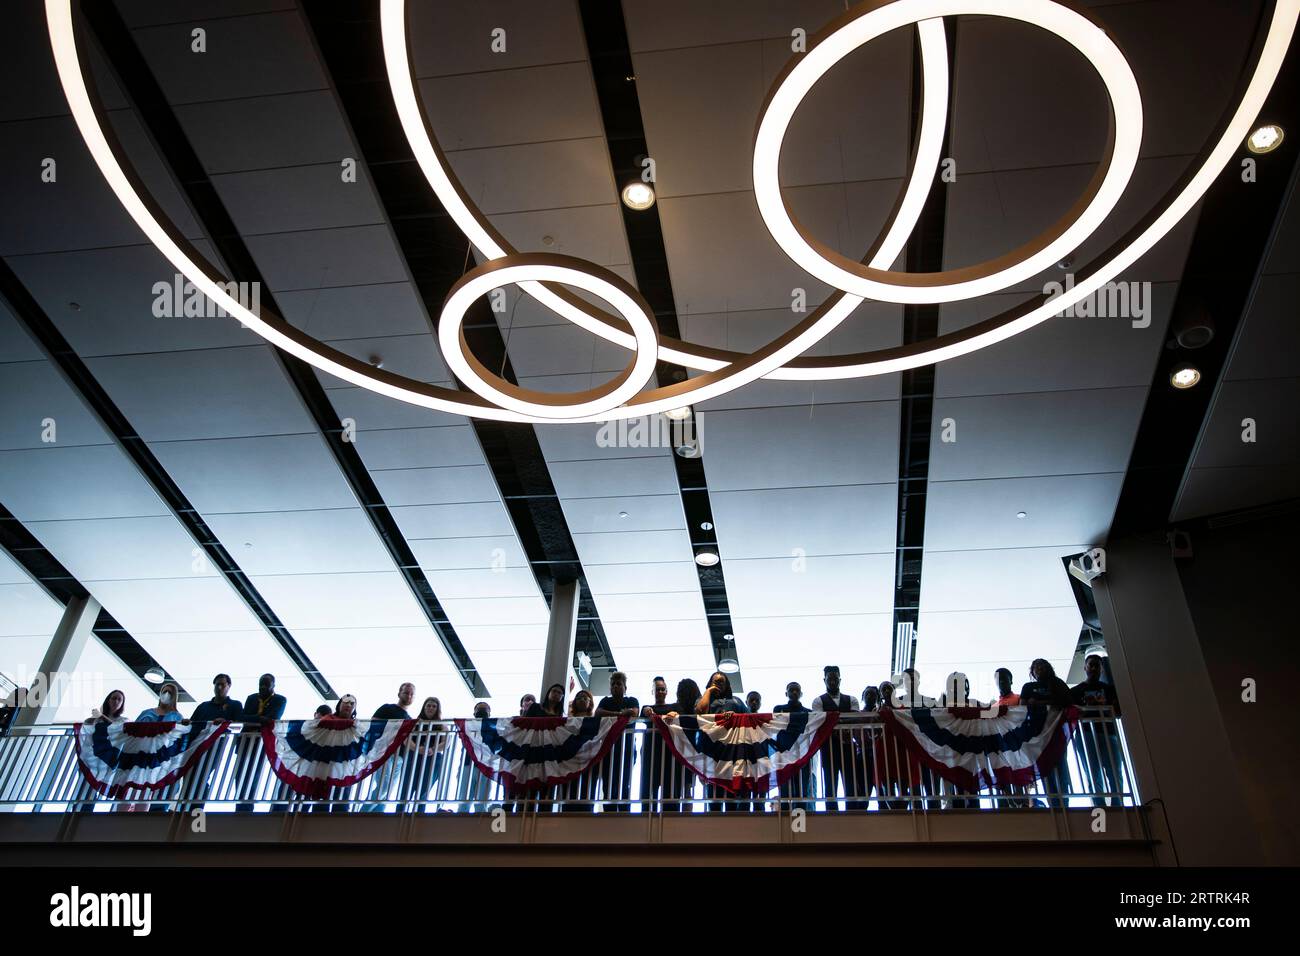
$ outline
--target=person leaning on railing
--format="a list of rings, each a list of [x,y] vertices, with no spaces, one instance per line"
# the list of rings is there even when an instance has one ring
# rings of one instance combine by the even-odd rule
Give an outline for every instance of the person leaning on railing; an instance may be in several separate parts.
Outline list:
[[[810,758],[799,768],[797,785],[792,777],[779,785],[778,791],[788,812],[798,808],[810,813],[814,808],[810,801],[788,802],[793,798],[808,798],[812,791],[812,762]],[[773,707],[773,714],[808,712],[808,708],[801,703],[802,689],[800,683],[791,681],[786,687],[787,702]]]
[[[91,715],[83,722],[88,725],[104,724],[123,719],[126,700],[124,691],[114,689],[106,696],[100,708],[93,709]],[[87,812],[91,810],[96,796],[96,791],[83,777],[78,787],[75,798],[78,802],[69,807],[72,812]],[[82,775],[78,766],[78,776]]]
[[[588,801],[594,796],[596,767],[589,766],[583,772],[561,788],[565,802],[561,807],[562,812],[571,812],[578,811],[589,812],[594,809],[594,803]],[[577,692],[570,704],[569,717],[588,718],[593,717],[594,705],[594,696],[585,689]],[[573,802],[584,798],[581,802]]]
[[[1090,709],[1084,716],[1093,718],[1082,720],[1076,742],[1094,806],[1101,807],[1107,804],[1118,807],[1123,805],[1123,798],[1119,796],[1105,797],[1097,795],[1102,793],[1121,794],[1123,787],[1123,778],[1121,770],[1121,745],[1116,721],[1120,715],[1119,699],[1113,684],[1102,681],[1103,663],[1101,655],[1089,654],[1085,661],[1085,681],[1070,689],[1071,700],[1077,707]],[[1096,708],[1110,708],[1110,713],[1099,712]]]
[[[413,731],[407,738],[405,746],[407,752],[401,780],[400,793],[407,800],[418,805],[417,813],[428,814],[427,803],[430,792],[441,778],[448,735],[443,728],[417,723]],[[433,722],[442,720],[440,700],[436,697],[426,697],[416,717],[419,722]],[[439,812],[440,808],[435,805],[434,812]]]
[[[730,713],[749,713],[747,706],[733,693],[729,679],[726,674],[716,670],[711,676],[704,693],[696,704],[696,714],[724,715]],[[721,813],[729,808],[723,800],[728,795],[726,789],[714,784],[706,784],[706,795],[710,800],[709,809],[713,812]],[[735,810],[740,808],[732,804],[731,809]]]
[[[262,768],[262,748],[260,737],[262,725],[278,721],[283,717],[287,704],[285,696],[275,693],[275,676],[267,673],[260,676],[258,692],[251,695],[245,700],[241,716],[242,725],[241,738],[238,742],[238,756],[234,780],[241,791],[238,796],[248,799],[254,795],[259,774]],[[251,811],[255,808],[252,802],[236,803],[236,811]],[[287,804],[277,804],[272,808],[282,811],[287,808]]]
[[[626,811],[630,808],[631,772],[634,754],[630,730],[625,729],[613,743],[604,762],[604,771],[600,777],[606,811]],[[599,718],[624,716],[634,718],[641,712],[638,698],[626,696],[627,675],[619,670],[611,674],[609,682],[609,694],[597,704],[594,715]]]
[[[999,667],[994,672],[995,682],[999,692],[998,698],[993,702],[992,707],[1008,707],[1019,706],[1021,702],[1020,696],[1013,689],[1013,674],[1007,667]],[[996,789],[1007,798],[995,801],[995,808],[1019,809],[1029,805],[1027,800],[1023,796],[1027,789],[1021,784],[1000,784]]]
[[[223,720],[237,723],[241,720],[243,709],[239,702],[228,696],[233,682],[228,674],[219,673],[212,680],[214,695],[211,699],[199,703],[190,717],[190,724],[196,724]],[[218,771],[224,761],[226,749],[229,745],[229,736],[223,735],[222,739],[216,740],[194,771],[188,773],[184,786],[185,800],[200,801],[218,777]]]
[[[1031,663],[1030,672],[1033,680],[1023,685],[1020,692],[1020,703],[1027,706],[1048,706],[1058,708],[1068,708],[1072,703],[1068,686],[1056,674],[1052,665],[1046,659],[1036,659]],[[1046,775],[1041,777],[1051,807],[1064,807],[1067,803],[1070,790],[1068,771],[1064,755]]]
[[[665,788],[665,811],[676,812],[690,812],[692,808],[691,800],[694,788],[694,775],[688,771],[675,760],[667,760]],[[678,681],[676,689],[676,699],[669,710],[661,716],[668,720],[683,715],[694,715],[701,695],[698,685],[693,679],[685,678]]]
[[[361,807],[361,812],[381,812],[385,809],[394,779],[398,777],[403,761],[403,755],[400,750],[393,753],[371,778],[370,795],[371,801]],[[377,708],[372,715],[373,721],[407,720],[411,718],[407,709],[413,703],[416,691],[415,685],[410,682],[404,682],[398,687],[396,703],[386,703]]]
[[[674,711],[674,704],[667,701],[667,683],[663,676],[655,676],[652,680],[653,703],[642,707],[640,716],[648,722],[643,737],[640,771],[641,784],[640,791],[647,813],[653,810],[655,801],[662,790],[662,799],[666,799],[669,793],[668,773],[669,769],[667,749],[652,720],[655,715],[662,717]]]

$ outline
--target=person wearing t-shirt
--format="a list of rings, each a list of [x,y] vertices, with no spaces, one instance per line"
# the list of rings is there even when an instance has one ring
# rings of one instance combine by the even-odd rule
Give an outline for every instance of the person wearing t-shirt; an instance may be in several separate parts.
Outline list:
[[[864,769],[856,752],[855,742],[849,732],[837,727],[820,751],[822,789],[827,811],[834,812],[839,810],[838,795],[839,781],[843,782],[847,810],[866,809],[866,802],[852,799],[861,793],[866,783]],[[830,712],[857,713],[856,697],[840,692],[841,674],[837,665],[826,665],[823,670],[826,692],[813,700],[811,710],[815,712]]]
[[[1021,704],[1030,707],[1047,707],[1064,708],[1072,705],[1069,687],[1056,674],[1052,665],[1046,659],[1035,659],[1030,666],[1031,681],[1023,685],[1020,692]],[[1063,756],[1054,768],[1041,778],[1046,792],[1049,796],[1048,802],[1051,807],[1065,807],[1068,798],[1064,796],[1070,792],[1068,770]]]
[[[604,801],[621,801],[605,804],[606,811],[627,811],[630,807],[628,800],[631,788],[631,771],[634,754],[630,730],[624,730],[614,742],[604,763],[604,769],[600,777]],[[601,718],[623,716],[634,718],[640,713],[639,701],[634,697],[626,696],[627,676],[620,670],[610,675],[609,694],[598,702],[594,716]]]
[[[220,673],[213,678],[214,695],[212,699],[199,703],[190,718],[192,724],[224,720],[237,723],[242,719],[243,709],[241,704],[229,696],[232,683],[229,675]],[[206,753],[197,767],[186,775],[184,783],[185,799],[192,801],[199,801],[212,783],[216,783],[216,777],[226,757],[226,749],[230,744],[230,736],[224,733]]]
[[[1011,707],[1021,705],[1020,695],[1013,691],[1013,673],[1007,667],[999,667],[994,671],[995,681],[999,695],[990,708]],[[997,789],[1005,797],[994,802],[995,808],[1019,809],[1028,806],[1028,801],[1021,796],[1026,792],[1024,785],[1008,783],[998,785]]]
[[[554,683],[548,687],[541,702],[534,700],[522,716],[529,717],[565,717],[565,687],[559,683]],[[532,699],[532,694],[526,696]]]
[[[1123,780],[1121,768],[1122,753],[1117,726],[1113,719],[1120,716],[1119,700],[1113,684],[1102,680],[1104,663],[1100,654],[1090,654],[1085,661],[1085,680],[1069,690],[1072,703],[1085,711],[1076,743],[1095,807],[1106,806],[1108,798],[1095,795],[1101,793],[1119,794],[1122,790]],[[1108,800],[1112,806],[1122,806],[1122,797],[1114,796]],[[1111,708],[1108,713],[1100,708]]]
[[[700,715],[714,715],[730,713],[749,713],[748,708],[733,692],[728,675],[720,671],[715,671],[711,676],[707,686],[696,705],[696,713]],[[725,812],[729,809],[740,809],[736,803],[729,805],[723,801],[730,795],[723,787],[706,782],[705,793],[710,800],[709,811],[717,813]]]
[[[668,690],[665,677],[656,676],[651,680],[654,703],[643,706],[640,715],[648,723],[643,735],[642,754],[640,766],[640,792],[649,812],[661,791],[666,798],[671,790],[667,780],[669,769],[665,744],[652,719],[656,715],[662,717],[675,710],[675,705],[667,701]]]
[[[416,689],[414,683],[406,682],[399,686],[396,703],[386,703],[377,708],[371,719],[385,721],[410,719],[409,708],[414,700]],[[371,797],[386,800],[390,793],[392,782],[398,777],[403,759],[400,747],[385,762],[374,776],[374,782],[370,791]],[[381,812],[386,808],[383,802],[371,802],[362,805],[361,812]]]
[[[812,794],[812,762],[810,758],[799,768],[797,784],[792,776],[779,786],[779,793],[785,802],[795,798],[806,798]],[[773,714],[809,712],[809,708],[801,703],[802,692],[801,685],[797,682],[789,682],[786,687],[787,702],[773,706]],[[787,810],[802,809],[806,812],[813,810],[812,802],[785,803]]]

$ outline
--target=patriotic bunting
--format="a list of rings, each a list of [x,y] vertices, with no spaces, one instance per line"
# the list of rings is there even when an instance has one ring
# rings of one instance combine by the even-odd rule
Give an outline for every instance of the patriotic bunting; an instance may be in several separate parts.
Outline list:
[[[836,712],[801,711],[781,714],[726,714],[707,716],[654,717],[655,726],[676,758],[703,780],[731,793],[744,792],[766,793],[773,787],[784,783],[804,765],[828,738],[839,716]]]
[[[915,771],[922,765],[959,787],[973,792],[997,784],[1031,785],[1052,770],[1062,759],[1070,736],[1079,719],[1076,707],[1062,709],[1039,706],[1015,706],[995,708],[950,708],[882,709],[881,714],[893,752],[886,763],[892,776],[907,780],[905,772],[895,767],[900,753],[906,753],[913,768],[912,780],[919,779]]]
[[[604,757],[623,732],[630,718],[622,716],[595,718],[534,717],[457,719],[456,723],[461,741],[474,764],[485,776],[501,782],[508,795],[543,789],[573,780]]]
[[[294,791],[307,797],[325,798],[331,788],[349,786],[371,775],[403,744],[415,725],[416,720],[360,720],[326,717],[309,720],[278,721],[262,727],[263,749],[276,775]]]
[[[179,779],[213,744],[229,725],[228,721],[202,722],[186,725],[175,722],[130,722],[117,720],[81,724],[75,739],[75,749],[79,766],[86,780],[95,791],[110,798],[117,798],[132,790],[159,790]]]

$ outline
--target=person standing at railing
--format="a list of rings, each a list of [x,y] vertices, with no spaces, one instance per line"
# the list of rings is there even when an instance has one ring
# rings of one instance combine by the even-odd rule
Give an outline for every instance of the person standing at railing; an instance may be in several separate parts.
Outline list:
[[[715,715],[733,713],[749,713],[748,708],[733,692],[728,676],[720,671],[714,671],[702,696],[696,704],[696,713]],[[716,813],[725,812],[729,807],[723,801],[729,795],[722,787],[712,784],[705,784],[706,795],[710,800],[709,809]],[[734,804],[730,809],[739,809]]]
[[[760,693],[754,689],[746,693],[745,702],[749,712],[754,714],[762,712],[762,698]],[[760,793],[756,792],[754,800],[749,801],[747,808],[749,812],[766,812],[765,798],[770,790],[764,790]]]
[[[245,700],[241,717],[243,724],[240,738],[237,742],[238,756],[234,778],[241,797],[250,798],[255,794],[258,778],[264,762],[262,758],[261,727],[282,718],[287,704],[286,697],[275,693],[275,677],[267,672],[259,677],[259,690]],[[255,805],[249,801],[236,804],[236,811],[252,811]],[[287,808],[287,804],[277,804],[272,807],[281,811]]]
[[[243,709],[239,702],[228,696],[233,682],[228,674],[218,673],[212,683],[214,694],[213,698],[198,704],[190,718],[192,724],[204,723],[223,720],[237,723],[242,718]],[[204,756],[197,769],[186,775],[188,779],[185,788],[185,799],[189,801],[200,801],[209,790],[210,784],[218,778],[218,771],[225,759],[229,742],[228,735],[223,735]]]
[[[589,767],[559,790],[565,801],[561,808],[561,812],[591,812],[594,808],[594,803],[585,802],[594,796],[596,768]],[[588,718],[593,717],[594,703],[594,696],[588,691],[584,689],[577,692],[570,704],[569,717]]]
[[[540,703],[535,700],[521,716],[530,717],[565,717],[565,690],[563,684],[555,683],[548,687]],[[531,698],[533,695],[525,695]]]
[[[854,769],[858,762],[855,756],[850,731],[837,727],[819,752],[823,795],[828,812],[838,812],[838,791],[841,780],[844,788],[847,810],[866,809],[866,803],[853,799],[859,794]],[[826,692],[814,699],[810,709],[815,712],[853,713],[857,711],[856,699],[851,695],[840,693],[841,680],[840,669],[835,665],[826,665],[823,670]]]
[[[157,703],[144,711],[137,717],[136,722],[168,723],[179,723],[183,718],[176,705],[179,692],[178,685],[169,681],[160,685]],[[179,784],[171,784],[162,791],[152,791],[152,797],[158,801],[151,805],[143,803],[129,805],[129,809],[142,811],[147,808],[149,812],[166,812],[167,806],[166,799],[174,795],[179,788]]]
[[[461,810],[467,813],[476,813],[480,802],[485,810],[491,782],[474,764],[467,751],[462,750],[462,756],[457,785],[457,801]],[[478,701],[473,708],[473,720],[483,720],[491,717],[491,706],[485,701]]]
[[[893,738],[885,735],[882,730],[874,760],[879,808],[883,810],[910,809],[910,802],[903,798],[912,794],[914,781],[909,780],[909,771],[904,764],[906,753]],[[896,686],[892,681],[885,680],[878,685],[878,701],[877,713],[887,708],[897,708],[899,697]]]
[[[520,698],[519,716],[530,716],[529,712],[537,703],[536,697],[530,693],[526,693]]]
[[[394,752],[373,777],[370,792],[372,800],[377,797],[380,802],[365,803],[361,808],[361,812],[384,812],[393,781],[399,777],[403,760],[402,752],[399,750]],[[398,687],[396,703],[384,703],[372,714],[372,720],[406,720],[411,718],[407,709],[412,705],[416,691],[415,684],[406,681]]]
[[[918,670],[908,667],[899,674],[897,698],[898,707],[906,709],[923,708],[929,709],[938,706],[938,700],[927,696],[920,691],[920,676]],[[909,761],[908,775],[915,775],[916,779],[912,780],[912,796],[919,796],[923,794],[927,797],[924,805],[929,809],[938,809],[940,788],[937,777],[928,767]]]
[[[632,732],[629,725],[614,742],[604,762],[604,769],[600,777],[605,811],[626,811],[630,809],[629,799],[631,788],[632,766],[634,755]],[[638,698],[626,696],[627,675],[620,671],[610,674],[609,695],[601,699],[595,710],[595,716],[600,718],[623,716],[634,718],[641,712]]]
[[[444,760],[447,736],[445,729],[432,724],[442,720],[441,703],[437,697],[428,697],[424,701],[416,717],[419,722],[405,743],[406,759],[401,780],[400,796],[419,807],[414,812],[428,814],[427,803],[430,792],[440,779]],[[435,806],[434,813],[438,812],[440,808]]]
[[[1027,706],[1047,706],[1064,709],[1072,705],[1069,687],[1056,674],[1052,665],[1046,659],[1035,659],[1031,664],[1030,671],[1032,680],[1022,686],[1020,693],[1021,704]],[[1061,760],[1041,779],[1051,807],[1063,807],[1068,805],[1068,795],[1070,791],[1068,769],[1063,755]]]
[[[944,693],[940,700],[940,706],[947,708],[968,708],[983,709],[983,705],[977,700],[970,697],[970,681],[964,672],[953,672],[947,678]],[[950,795],[949,806],[954,809],[979,809],[980,805],[978,797],[975,793],[944,779],[941,783],[941,790]]]
[[[641,716],[647,723],[643,736],[642,754],[640,766],[640,793],[647,812],[652,812],[655,802],[662,790],[663,798],[667,797],[670,791],[667,775],[669,771],[667,749],[651,718],[656,715],[662,717],[674,711],[674,705],[667,701],[667,683],[663,676],[655,676],[652,681],[653,704],[646,704],[641,711]]]
[[[1021,702],[1020,696],[1013,689],[1013,674],[1008,668],[1000,667],[995,670],[994,674],[999,696],[990,707],[997,708],[1019,706]],[[995,808],[1004,807],[1010,809],[1018,809],[1027,806],[1029,802],[1021,796],[1026,792],[1024,786],[1019,784],[999,784],[997,790],[1008,798],[995,802]]]
[[[666,759],[665,810],[671,812],[692,812],[695,775],[688,771],[675,760]],[[694,715],[701,695],[698,685],[692,678],[682,678],[678,683],[676,690],[676,698],[669,711],[662,715],[666,720],[685,715]]]
[[[87,724],[104,724],[123,719],[126,700],[124,692],[120,690],[112,690],[105,698],[100,708],[93,709],[91,715],[83,722]],[[85,780],[78,766],[78,777],[82,778],[75,798],[78,802],[69,807],[71,812],[87,812],[91,810],[97,794],[94,788]]]
[[[812,762],[810,758],[799,768],[797,785],[792,778],[779,785],[778,792],[783,801],[789,801],[795,798],[805,799],[811,795],[812,787]],[[786,687],[787,702],[773,707],[773,714],[808,712],[808,708],[801,703],[802,692],[801,685],[797,682],[789,682]],[[813,809],[813,803],[805,801],[795,803],[785,802],[786,810],[801,809],[807,812]]]
[[[1122,753],[1116,720],[1120,717],[1119,699],[1113,684],[1102,680],[1104,662],[1100,654],[1089,654],[1085,660],[1085,681],[1070,689],[1071,700],[1077,707],[1089,709],[1080,725],[1077,745],[1094,806],[1122,806],[1123,777],[1121,770]],[[1103,793],[1115,794],[1108,798],[1097,795]],[[1109,713],[1097,708],[1110,708]]]

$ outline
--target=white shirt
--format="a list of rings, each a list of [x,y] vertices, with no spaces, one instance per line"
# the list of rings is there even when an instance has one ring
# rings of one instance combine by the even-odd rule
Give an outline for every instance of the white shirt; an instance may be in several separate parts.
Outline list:
[[[812,702],[810,709],[816,712],[824,712],[822,700],[822,695],[818,695]],[[839,694],[838,697],[846,697],[849,702],[849,711],[856,711],[858,708],[856,699],[853,695]]]

